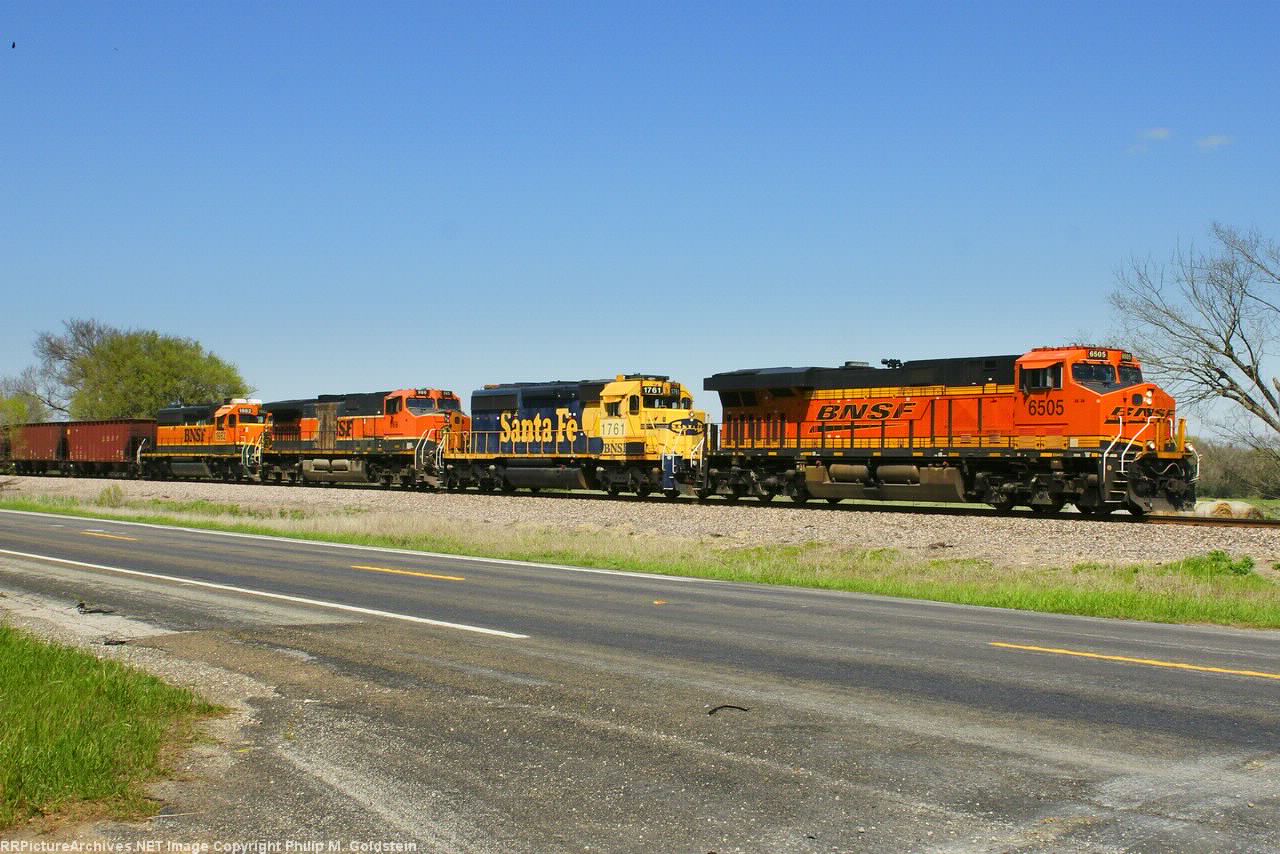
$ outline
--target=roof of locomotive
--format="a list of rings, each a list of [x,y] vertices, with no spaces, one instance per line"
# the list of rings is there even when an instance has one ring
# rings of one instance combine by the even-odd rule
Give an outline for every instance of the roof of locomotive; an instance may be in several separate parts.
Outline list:
[[[951,386],[979,385],[988,383],[1011,384],[1014,380],[1014,365],[1022,354],[908,361],[897,367],[874,367],[867,365],[849,365],[838,367],[782,367],[740,370],[716,374],[704,380],[704,389],[710,391],[750,390],[768,388],[824,389],[946,385]]]
[[[532,406],[576,400],[591,401],[599,400],[604,386],[616,380],[612,379],[591,380],[505,383],[490,385],[472,392],[471,401],[472,412],[513,408],[517,406]]]
[[[275,401],[264,404],[261,409],[275,417],[286,419],[290,417],[315,417],[316,405],[330,403],[337,404],[337,416],[342,417],[351,417],[383,414],[384,400],[392,391],[320,395],[314,398]]]
[[[164,426],[172,426],[202,423],[212,420],[217,410],[225,404],[219,403],[204,403],[206,404],[172,406],[163,408],[158,411],[156,417],[157,424]]]

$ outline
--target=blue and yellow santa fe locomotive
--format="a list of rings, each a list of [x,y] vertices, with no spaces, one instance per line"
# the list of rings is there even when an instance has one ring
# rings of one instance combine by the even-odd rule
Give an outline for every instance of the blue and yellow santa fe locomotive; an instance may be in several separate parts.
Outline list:
[[[693,492],[706,448],[706,412],[694,410],[690,391],[666,376],[633,373],[611,379],[489,385],[472,393],[471,431],[447,438],[443,459],[445,484],[452,488],[477,487],[483,491],[524,489],[601,489],[615,495],[625,491],[643,496],[659,490],[670,497]]]

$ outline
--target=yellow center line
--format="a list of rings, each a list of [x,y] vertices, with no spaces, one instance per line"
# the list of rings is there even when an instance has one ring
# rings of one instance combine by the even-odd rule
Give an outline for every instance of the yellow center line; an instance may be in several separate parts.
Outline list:
[[[990,642],[991,646],[1009,649],[1071,656],[1101,660],[1193,671],[1234,675],[1280,680],[1280,673],[1223,668],[1178,662],[1109,655],[1057,648],[1052,648],[996,642]]]
[[[390,568],[364,565],[352,565],[351,568],[358,570],[421,577],[439,580],[454,581],[460,582],[465,580],[465,577],[436,574]]]
[[[81,531],[82,535],[126,541],[137,541],[137,538],[127,536],[110,534],[109,533],[94,531]]]

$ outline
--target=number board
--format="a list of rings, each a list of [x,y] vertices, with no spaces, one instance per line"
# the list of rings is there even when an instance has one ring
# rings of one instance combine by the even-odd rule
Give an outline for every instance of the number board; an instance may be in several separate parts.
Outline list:
[[[1107,359],[1109,355],[1108,351],[1103,349],[1090,349],[1087,354],[1087,358],[1092,359]]]

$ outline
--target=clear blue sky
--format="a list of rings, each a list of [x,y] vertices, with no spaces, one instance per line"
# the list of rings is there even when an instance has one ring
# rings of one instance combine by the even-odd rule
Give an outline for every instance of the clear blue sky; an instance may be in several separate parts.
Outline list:
[[[236,364],[265,399],[427,384],[469,391],[486,382],[572,378],[645,370],[671,374],[700,390],[703,376],[733,368],[1010,352],[1108,332],[1114,271],[1132,255],[1165,257],[1180,243],[1202,239],[1214,219],[1280,237],[1279,3],[372,3],[7,2],[0,6],[0,374],[25,367],[34,335],[74,315],[195,338]]]

